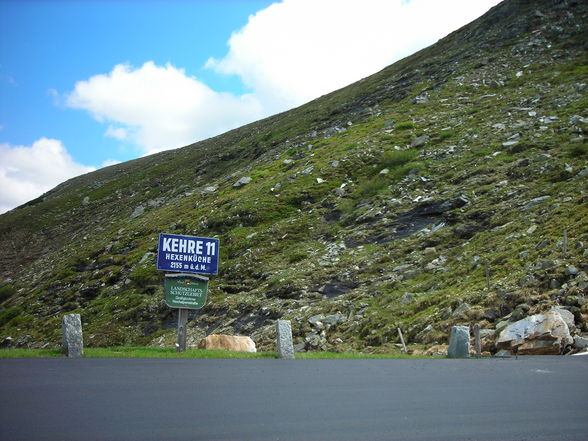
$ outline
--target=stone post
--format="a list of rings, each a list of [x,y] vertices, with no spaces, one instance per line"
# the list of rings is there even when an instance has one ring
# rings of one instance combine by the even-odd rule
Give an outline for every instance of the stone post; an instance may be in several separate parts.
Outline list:
[[[62,316],[62,349],[69,358],[79,358],[83,356],[83,339],[81,319],[80,314],[70,314]]]
[[[277,346],[278,358],[283,359],[295,359],[292,337],[291,322],[288,320],[277,320],[276,325],[276,342]]]
[[[448,350],[448,356],[451,358],[466,358],[470,356],[469,352],[470,348],[470,343],[469,326],[455,326],[451,328],[451,332]]]

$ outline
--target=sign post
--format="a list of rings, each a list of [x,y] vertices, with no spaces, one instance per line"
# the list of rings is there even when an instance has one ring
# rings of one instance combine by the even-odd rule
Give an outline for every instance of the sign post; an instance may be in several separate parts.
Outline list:
[[[157,261],[157,269],[166,271],[177,272],[176,274],[165,274],[164,288],[166,299],[166,303],[169,307],[178,309],[177,352],[183,352],[186,348],[187,324],[189,309],[201,309],[206,303],[209,279],[199,274],[218,274],[219,240],[214,238],[206,238],[168,234],[159,234]]]

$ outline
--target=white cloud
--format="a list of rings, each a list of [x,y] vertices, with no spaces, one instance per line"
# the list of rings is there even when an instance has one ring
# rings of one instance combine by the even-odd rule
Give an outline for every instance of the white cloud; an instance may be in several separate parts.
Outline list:
[[[112,126],[107,129],[106,134],[120,139],[124,137],[133,141],[146,153],[187,145],[197,140],[212,136],[252,121],[262,116],[262,109],[256,98],[247,94],[239,97],[226,93],[219,93],[212,90],[203,83],[192,77],[186,75],[184,71],[169,64],[159,67],[152,62],[148,62],[139,68],[124,64],[118,64],[109,74],[92,76],[88,81],[79,81],[66,99],[67,106],[87,110],[98,122],[114,122],[122,126],[116,129]]]
[[[79,164],[74,161],[60,141],[53,139],[41,138],[33,143],[32,146],[16,146],[6,143],[0,143],[0,214],[37,197],[53,188],[60,183],[72,177],[92,171],[94,168]]]
[[[104,135],[108,137],[111,137],[119,140],[123,140],[127,139],[128,135],[127,131],[125,128],[121,128],[121,127],[116,128],[111,125],[109,125]]]
[[[250,17],[247,25],[233,34],[229,41],[229,53],[221,60],[209,59],[206,66],[220,73],[238,75],[250,87],[266,108],[275,111],[298,105],[377,72],[388,65],[432,43],[479,16],[500,0],[370,0],[285,0],[274,4]]]

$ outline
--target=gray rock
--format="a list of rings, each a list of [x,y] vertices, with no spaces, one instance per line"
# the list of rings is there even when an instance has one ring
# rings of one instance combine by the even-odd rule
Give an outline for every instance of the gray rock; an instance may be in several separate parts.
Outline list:
[[[79,358],[83,356],[83,339],[81,319],[80,314],[69,314],[62,317],[62,347],[65,354],[70,358]]]
[[[315,169],[313,168],[315,167],[311,166],[307,168],[302,171],[301,174],[306,175],[310,174]]]
[[[82,205],[88,205],[90,201],[89,197],[87,196],[85,197],[84,197],[82,201]]]
[[[560,315],[568,327],[570,333],[572,333],[576,330],[574,314],[568,310],[561,307],[552,307],[550,311],[552,311]]]
[[[511,140],[513,141],[507,141],[502,143],[502,146],[505,147],[511,147],[517,145],[519,142],[515,140]]]
[[[233,188],[240,188],[248,184],[252,181],[252,178],[250,177],[241,177],[237,182],[233,184]]]
[[[544,314],[533,315],[509,325],[501,331],[495,345],[500,349],[514,350],[521,355],[554,355],[561,354],[567,345],[571,345],[573,342],[567,324],[558,312],[551,311]]]
[[[416,96],[413,102],[415,104],[425,104],[429,102],[429,97],[428,92],[423,93],[423,94]]]
[[[546,196],[542,196],[537,198],[535,198],[527,202],[521,209],[521,211],[526,211],[538,205],[539,205],[551,197],[547,194]]]
[[[131,215],[131,218],[135,218],[141,216],[145,211],[145,207],[142,205],[140,205],[136,207]]]
[[[470,306],[466,303],[462,303],[464,304],[459,305],[452,314],[453,317],[457,317],[462,315],[464,313],[470,309]]]
[[[207,186],[200,192],[203,194],[211,194],[217,191],[218,189],[218,187],[216,186]]]
[[[574,341],[573,345],[574,349],[582,350],[588,348],[588,338],[581,336],[578,335],[574,337]]]
[[[295,359],[292,337],[291,322],[288,320],[277,320],[276,325],[276,341],[278,356],[281,359]]]
[[[415,301],[415,298],[413,294],[409,293],[405,293],[399,298],[398,302],[402,305],[406,305],[411,303]]]
[[[300,352],[305,352],[305,344],[306,343],[302,342],[294,345],[294,351],[295,353]]]
[[[319,314],[309,318],[308,321],[312,326],[320,329],[324,328],[329,329],[337,324],[345,322],[347,319],[344,315],[340,314],[335,314],[327,315]]]
[[[470,343],[469,326],[455,326],[451,328],[451,332],[448,350],[448,356],[451,358],[468,358],[470,355]]]
[[[411,144],[410,145],[411,148],[417,148],[422,146],[426,144],[430,139],[431,138],[427,135],[422,135],[412,140]]]
[[[499,350],[495,355],[495,356],[500,357],[510,357],[512,355],[510,351],[506,350]]]
[[[577,275],[579,272],[578,268],[573,265],[569,265],[566,269],[565,271],[567,275]]]
[[[148,259],[154,254],[150,252],[146,252],[148,253],[144,254],[142,258],[140,259],[139,264],[140,264],[144,262]]]

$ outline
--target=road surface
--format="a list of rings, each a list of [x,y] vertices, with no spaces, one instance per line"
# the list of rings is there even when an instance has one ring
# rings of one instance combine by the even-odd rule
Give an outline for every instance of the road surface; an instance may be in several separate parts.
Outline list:
[[[0,359],[0,441],[78,441],[317,440],[588,440],[588,357],[527,357],[517,359],[450,360],[243,360],[129,359]]]

